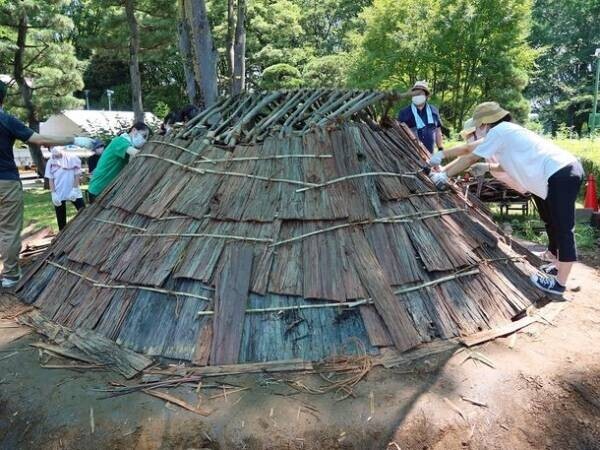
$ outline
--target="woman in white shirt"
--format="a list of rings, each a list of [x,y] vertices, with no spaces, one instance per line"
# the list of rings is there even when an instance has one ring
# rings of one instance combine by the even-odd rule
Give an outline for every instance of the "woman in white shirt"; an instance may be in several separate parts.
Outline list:
[[[549,240],[548,254],[554,261],[557,271],[557,277],[545,274],[536,274],[531,277],[532,282],[540,289],[551,294],[563,295],[573,263],[577,258],[573,231],[575,220],[575,203],[583,178],[583,169],[575,157],[542,137],[516,124],[512,123],[510,113],[502,108],[495,102],[486,102],[477,106],[473,116],[476,128],[476,136],[481,139],[470,146],[473,150],[472,154],[466,156],[446,171],[431,173],[431,179],[438,188],[448,183],[448,179],[467,169],[482,158],[496,158],[501,168],[514,180],[525,189],[538,197],[542,208]]]
[[[78,211],[86,206],[85,205],[80,187],[81,161],[79,157],[60,150],[54,147],[51,152],[51,156],[46,165],[45,178],[49,178],[52,202],[54,206],[59,230],[62,230],[66,225],[66,202],[71,201]]]

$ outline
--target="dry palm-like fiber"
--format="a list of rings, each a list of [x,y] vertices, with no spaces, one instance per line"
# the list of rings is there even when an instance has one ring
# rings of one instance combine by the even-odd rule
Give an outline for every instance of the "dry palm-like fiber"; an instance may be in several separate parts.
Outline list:
[[[334,391],[336,395],[343,394],[336,400],[343,400],[354,395],[353,388],[366,376],[373,366],[372,359],[367,353],[363,343],[356,339],[350,340],[356,347],[358,355],[338,358],[333,358],[327,361],[316,369],[316,373],[327,383],[319,386],[308,385],[299,379],[285,381],[289,386],[299,391],[311,394],[323,394]]]

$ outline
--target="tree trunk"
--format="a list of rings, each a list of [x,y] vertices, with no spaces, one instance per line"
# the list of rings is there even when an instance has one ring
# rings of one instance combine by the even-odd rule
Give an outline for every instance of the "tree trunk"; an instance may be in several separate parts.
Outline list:
[[[201,91],[204,107],[212,106],[216,101],[218,96],[217,73],[217,52],[215,48],[207,12],[205,0],[185,0],[186,8],[186,16],[189,22],[192,35],[192,50],[194,71],[198,85]]]
[[[18,86],[24,106],[27,112],[27,117],[28,125],[34,132],[39,132],[39,121],[36,109],[32,99],[33,91],[32,87],[28,85],[24,72],[24,56],[26,48],[27,35],[28,31],[28,20],[27,16],[24,12],[19,21],[17,32],[17,38],[15,55],[13,69],[13,76]],[[28,144],[29,150],[33,161],[36,166],[36,171],[40,178],[44,176],[46,163],[40,147],[32,144]]]
[[[186,86],[186,94],[190,103],[196,105],[198,102],[198,95],[196,82],[192,65],[192,57],[189,26],[188,26],[185,15],[185,9],[183,4],[184,0],[179,0],[178,40],[179,50],[181,54]]]
[[[245,74],[246,32],[245,24],[246,18],[246,0],[238,0],[237,11],[237,20],[235,32],[234,59],[234,67],[232,85],[232,94],[235,95],[239,94],[245,90]]]
[[[129,49],[130,57],[129,64],[131,83],[132,107],[134,114],[134,122],[144,121],[144,111],[142,101],[142,95],[141,78],[139,66],[139,32],[137,20],[135,16],[135,0],[125,0],[125,8],[130,37],[129,42]]]
[[[234,81],[235,53],[234,43],[236,35],[236,19],[235,0],[228,0],[227,23],[227,31],[226,48],[228,77],[229,81],[229,89],[231,93],[233,93]]]

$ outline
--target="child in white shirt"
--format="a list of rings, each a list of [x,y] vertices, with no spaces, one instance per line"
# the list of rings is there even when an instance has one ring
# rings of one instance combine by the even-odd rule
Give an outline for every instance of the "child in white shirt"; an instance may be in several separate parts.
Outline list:
[[[51,152],[51,156],[46,165],[45,177],[49,179],[52,200],[55,210],[59,230],[62,230],[66,225],[66,201],[72,202],[78,211],[85,207],[82,193],[80,188],[81,164],[80,158],[75,155],[64,152],[54,147]]]

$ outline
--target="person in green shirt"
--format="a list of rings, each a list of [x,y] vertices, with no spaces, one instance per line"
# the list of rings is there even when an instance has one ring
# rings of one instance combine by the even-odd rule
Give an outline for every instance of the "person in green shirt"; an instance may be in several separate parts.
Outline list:
[[[128,162],[130,157],[135,156],[147,140],[150,133],[149,127],[144,122],[137,122],[131,128],[128,133],[125,133],[113,139],[103,152],[94,171],[88,188],[89,202],[92,203],[119,174]]]

